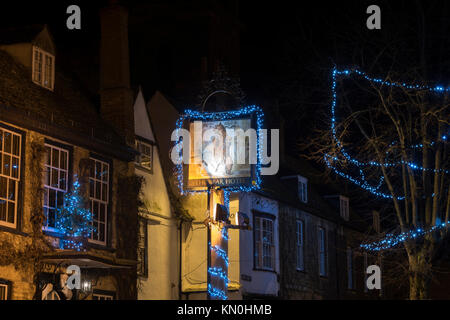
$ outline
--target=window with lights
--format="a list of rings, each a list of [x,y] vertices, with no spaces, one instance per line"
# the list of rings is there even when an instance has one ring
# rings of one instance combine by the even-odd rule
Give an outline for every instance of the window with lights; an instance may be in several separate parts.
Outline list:
[[[33,46],[32,76],[33,82],[43,87],[53,91],[54,87],[54,77],[55,71],[54,64],[55,57],[51,54],[47,52],[36,46]]]
[[[107,242],[108,209],[109,201],[109,193],[110,165],[106,162],[91,157],[92,165],[90,169],[89,181],[90,187],[90,197],[91,211],[93,218],[93,225],[95,229],[91,235],[90,242],[106,246]]]
[[[43,225],[43,229],[49,231],[58,231],[55,229],[56,219],[56,210],[63,206],[64,196],[68,189],[69,154],[69,150],[50,144],[46,143],[45,146],[46,151],[45,155],[44,172],[44,195],[43,204],[45,220]]]
[[[13,228],[17,226],[18,191],[20,180],[21,158],[22,136],[17,133],[0,127],[0,225]]]

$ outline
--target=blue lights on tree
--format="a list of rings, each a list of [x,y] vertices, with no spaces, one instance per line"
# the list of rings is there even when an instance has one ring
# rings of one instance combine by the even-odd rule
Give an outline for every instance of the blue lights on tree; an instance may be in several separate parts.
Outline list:
[[[95,229],[92,224],[92,214],[90,210],[86,208],[84,199],[80,193],[80,184],[75,174],[73,186],[73,191],[65,194],[63,206],[56,209],[56,216],[55,227],[61,235],[60,242],[60,249],[73,249],[78,251],[82,251],[86,240]]]
[[[450,88],[445,88],[441,86],[434,86],[434,87],[393,82],[371,77],[364,72],[357,69],[349,69],[339,70],[335,67],[332,72],[332,86],[331,84],[332,97],[330,117],[331,123],[330,128],[334,150],[334,154],[325,153],[323,157],[325,164],[330,168],[338,175],[376,196],[386,199],[394,199],[400,201],[406,200],[404,195],[393,195],[392,192],[387,192],[383,190],[385,176],[382,174],[370,181],[366,178],[365,170],[371,169],[374,170],[388,168],[395,169],[405,167],[414,172],[421,173],[423,172],[440,173],[447,177],[450,171],[445,169],[425,168],[416,162],[402,160],[396,161],[388,160],[394,158],[389,150],[386,153],[384,162],[374,161],[361,161],[350,155],[343,143],[339,140],[337,131],[338,117],[336,111],[338,105],[337,84],[338,77],[348,77],[353,76],[358,78],[380,86],[398,88],[406,90],[420,90],[437,94],[450,93]],[[436,223],[436,225],[426,229],[422,228],[403,232],[397,235],[389,234],[382,240],[367,244],[362,244],[361,248],[371,251],[377,251],[391,248],[406,240],[416,238],[437,230],[448,227],[450,222]],[[438,143],[444,144],[448,142],[448,134],[444,134],[435,141],[428,142],[430,147]],[[419,143],[406,147],[412,150],[423,148],[423,144]],[[351,164],[356,170],[344,170]],[[399,142],[393,141],[389,147],[394,147]],[[433,193],[432,197],[436,197]]]

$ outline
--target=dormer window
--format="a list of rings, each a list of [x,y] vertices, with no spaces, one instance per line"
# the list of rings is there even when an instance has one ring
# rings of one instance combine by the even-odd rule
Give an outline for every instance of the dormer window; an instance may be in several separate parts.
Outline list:
[[[347,197],[341,196],[340,197],[340,214],[343,219],[347,221],[349,220],[349,200]]]
[[[32,77],[33,82],[43,87],[53,91],[54,85],[54,75],[55,71],[54,67],[55,63],[55,57],[51,54],[43,50],[36,46],[33,46],[33,50]]]
[[[306,203],[308,202],[308,191],[307,193],[308,185],[308,179],[302,176],[298,176],[298,190],[299,198],[301,202]]]

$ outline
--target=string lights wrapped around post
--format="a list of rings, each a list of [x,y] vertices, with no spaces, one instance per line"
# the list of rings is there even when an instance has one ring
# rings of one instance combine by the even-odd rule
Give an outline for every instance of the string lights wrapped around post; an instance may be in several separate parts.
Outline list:
[[[255,175],[250,185],[245,184],[237,185],[219,186],[223,193],[223,197],[224,205],[229,213],[230,194],[233,192],[249,192],[260,189],[261,183],[261,175],[260,177],[262,158],[262,153],[260,145],[260,140],[263,124],[263,112],[261,108],[253,105],[244,107],[238,110],[223,112],[219,112],[207,113],[190,110],[186,110],[184,114],[176,121],[176,130],[181,130],[186,120],[213,121],[223,121],[242,118],[242,117],[255,115],[256,129],[256,136],[257,160],[255,166]],[[229,258],[226,250],[224,250],[218,245],[213,245],[209,242],[208,244],[210,252],[214,252],[217,258],[222,259],[224,268],[220,267],[209,267],[207,271],[209,276],[223,281],[226,290],[229,282],[227,271],[229,264]],[[182,195],[201,193],[206,192],[210,195],[212,191],[209,187],[205,190],[185,190],[184,186],[183,167],[181,160],[176,166],[176,174],[179,190]],[[209,282],[207,288],[209,297],[218,299],[227,300],[228,298],[226,291],[216,287]],[[209,222],[210,227],[218,228],[222,239],[227,242],[230,238],[229,237],[228,227],[222,222]],[[180,157],[181,156],[183,145],[183,141],[181,139],[175,142],[174,149]]]
[[[332,98],[330,115],[331,119],[330,129],[333,141],[337,148],[337,155],[332,155],[328,153],[324,154],[324,163],[338,175],[376,196],[386,199],[394,199],[393,195],[382,190],[385,176],[381,175],[376,183],[370,182],[366,179],[364,169],[371,168],[393,168],[402,166],[406,166],[413,171],[449,174],[449,170],[443,169],[426,168],[411,161],[388,161],[389,152],[386,152],[386,161],[382,163],[373,160],[365,162],[359,160],[352,156],[346,150],[337,135],[337,116],[336,109],[338,104],[337,85],[338,77],[349,77],[354,76],[369,82],[386,87],[391,87],[409,90],[420,90],[438,94],[450,93],[450,88],[445,88],[441,86],[427,86],[393,82],[369,76],[364,72],[357,69],[349,69],[339,70],[335,67],[332,71],[332,77],[331,90]],[[377,251],[391,248],[406,240],[416,238],[435,231],[449,226],[450,220],[443,223],[439,223],[427,229],[419,228],[401,233],[397,235],[389,234],[382,240],[367,244],[361,244],[361,248],[370,251]],[[345,172],[339,167],[341,161],[356,166],[357,175]],[[443,135],[436,141],[429,142],[430,147],[434,145],[438,142],[443,143],[448,143],[448,137],[450,133],[450,128],[448,133]],[[423,148],[423,144],[418,144],[409,146],[410,149],[416,149]],[[405,200],[405,195],[399,195],[394,198],[400,201]],[[395,146],[397,142],[393,141],[390,146]]]

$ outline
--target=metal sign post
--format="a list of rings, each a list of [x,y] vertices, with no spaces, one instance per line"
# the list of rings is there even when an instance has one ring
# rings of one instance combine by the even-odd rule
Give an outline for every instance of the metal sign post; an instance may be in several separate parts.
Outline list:
[[[210,226],[208,234],[208,274],[207,278],[208,292],[208,299],[216,299],[221,300],[227,296],[228,278],[228,243],[226,236],[228,232],[223,223],[216,220],[217,208],[217,204],[224,205],[224,189],[211,189],[208,196],[209,198]]]

